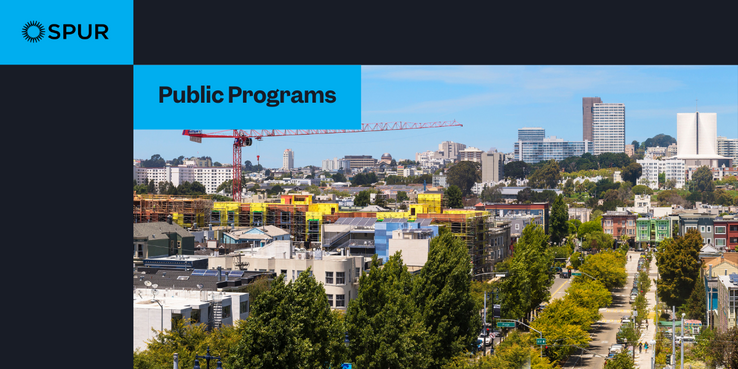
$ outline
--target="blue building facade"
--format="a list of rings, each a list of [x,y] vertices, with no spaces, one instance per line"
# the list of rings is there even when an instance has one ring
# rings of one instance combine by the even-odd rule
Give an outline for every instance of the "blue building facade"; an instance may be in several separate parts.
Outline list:
[[[382,221],[377,221],[374,226],[375,230],[375,238],[374,242],[375,246],[375,251],[379,259],[381,259],[383,263],[388,261],[389,256],[389,241],[392,237],[392,232],[401,229],[431,229],[434,237],[438,236],[438,225],[430,225],[431,219],[418,219],[414,222],[410,222],[406,219],[402,218],[400,219],[385,219]]]

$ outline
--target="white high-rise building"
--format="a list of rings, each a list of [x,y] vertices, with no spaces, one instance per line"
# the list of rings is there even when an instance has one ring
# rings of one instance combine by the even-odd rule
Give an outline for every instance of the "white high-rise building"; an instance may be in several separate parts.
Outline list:
[[[283,154],[283,169],[288,170],[290,170],[294,168],[294,152],[290,149],[286,149]]]
[[[594,155],[608,152],[615,153],[625,153],[625,106],[621,103],[594,103],[592,107],[592,127],[594,151]]]
[[[738,138],[729,139],[725,137],[719,136],[717,139],[717,153],[718,155],[733,159],[733,164],[735,167],[738,163]]]

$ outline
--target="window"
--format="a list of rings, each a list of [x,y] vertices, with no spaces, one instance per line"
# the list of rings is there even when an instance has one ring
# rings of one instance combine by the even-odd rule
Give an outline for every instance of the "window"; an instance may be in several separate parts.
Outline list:
[[[361,268],[359,267],[357,267],[355,268],[356,272],[356,278],[360,278],[361,274]]]
[[[333,272],[326,272],[325,283],[328,284],[333,284]]]
[[[222,306],[222,317],[223,319],[230,318],[231,316],[231,306],[229,305],[224,305],[226,306]]]
[[[282,269],[280,273],[280,274],[285,275],[287,274],[287,270]]]
[[[716,238],[715,241],[715,245],[718,246],[725,246],[726,244],[726,239],[722,238]]]
[[[711,226],[707,226],[707,231],[708,233],[712,232],[712,228]]]
[[[198,309],[192,309],[190,318],[196,323],[199,323],[200,321],[201,311]]]
[[[345,272],[336,272],[336,284],[345,284]]]
[[[731,236],[730,241],[731,244],[738,243],[738,237],[732,237]]]
[[[333,295],[331,294],[327,294],[328,303],[330,307],[333,307]]]
[[[715,229],[715,233],[718,234],[724,234],[726,233],[725,230],[726,227],[724,226],[716,226]]]
[[[519,230],[520,228],[520,224],[515,224],[515,230]]]
[[[338,307],[345,307],[345,295],[336,295],[336,302],[335,306]]]
[[[700,232],[705,232],[705,226],[700,226]]]
[[[246,301],[241,301],[240,304],[240,314],[244,314],[249,313],[249,302],[248,300]]]

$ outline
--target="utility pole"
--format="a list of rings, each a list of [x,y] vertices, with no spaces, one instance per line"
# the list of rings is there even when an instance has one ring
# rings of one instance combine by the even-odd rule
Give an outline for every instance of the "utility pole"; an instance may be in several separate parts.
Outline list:
[[[676,335],[675,326],[675,317],[676,319],[675,310],[675,306],[673,306],[672,309],[672,338],[671,336],[672,342],[672,349],[671,362],[672,368],[674,367],[675,363],[675,339]]]

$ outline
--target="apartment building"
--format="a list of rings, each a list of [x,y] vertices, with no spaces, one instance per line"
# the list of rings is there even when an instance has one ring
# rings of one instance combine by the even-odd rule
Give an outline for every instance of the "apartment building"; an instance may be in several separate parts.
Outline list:
[[[236,250],[233,254],[211,257],[209,259],[209,268],[220,266],[227,269],[235,267],[239,264],[244,265],[247,271],[273,272],[277,274],[285,275],[285,282],[293,281],[310,267],[313,278],[324,285],[330,306],[336,309],[346,309],[350,300],[357,297],[358,291],[358,280],[365,268],[365,257],[361,256],[341,255],[333,255],[319,251],[303,251],[296,249],[290,241],[275,241],[265,246],[254,249],[246,249]]]
[[[138,168],[134,167],[134,178],[138,184],[148,184],[149,180],[153,180],[158,191],[160,182],[171,182],[175,187],[185,182],[198,182],[204,186],[207,194],[213,194],[217,193],[216,189],[224,182],[232,179],[232,167],[208,167],[184,166],[172,167],[168,165],[163,168]]]
[[[658,189],[659,187],[658,178],[659,174],[664,173],[666,182],[672,179],[676,180],[676,188],[683,188],[686,180],[685,161],[678,159],[661,160],[649,159],[642,160],[637,160],[637,163],[641,165],[642,169],[642,176],[637,180],[637,184],[647,185],[650,189]]]
[[[720,332],[724,332],[736,326],[736,318],[738,315],[738,274],[733,273],[729,275],[718,276],[718,302],[717,311],[714,312],[715,315],[716,327]]]
[[[632,239],[636,238],[636,222],[637,216],[628,212],[608,211],[602,215],[602,227],[605,234],[611,235],[615,239],[619,239],[623,234]]]
[[[608,152],[615,153],[623,153],[625,150],[625,106],[621,103],[592,103],[592,141],[594,145],[594,155]]]

